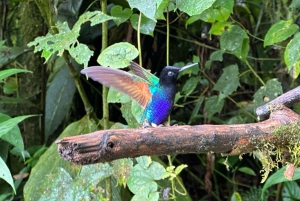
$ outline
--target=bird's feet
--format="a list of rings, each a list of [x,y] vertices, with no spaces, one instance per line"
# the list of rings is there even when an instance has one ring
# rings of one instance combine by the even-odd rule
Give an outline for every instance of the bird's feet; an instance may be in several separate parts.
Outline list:
[[[170,126],[167,124],[166,126],[165,122],[162,124],[160,124],[156,125],[158,124],[148,122],[148,120],[145,120],[140,126],[140,128],[148,128],[155,127],[159,127]]]

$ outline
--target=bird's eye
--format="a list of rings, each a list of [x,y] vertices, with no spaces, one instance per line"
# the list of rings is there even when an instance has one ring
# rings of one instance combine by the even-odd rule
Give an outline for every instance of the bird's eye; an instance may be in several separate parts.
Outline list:
[[[170,71],[168,72],[168,76],[173,76],[174,74],[174,72]]]

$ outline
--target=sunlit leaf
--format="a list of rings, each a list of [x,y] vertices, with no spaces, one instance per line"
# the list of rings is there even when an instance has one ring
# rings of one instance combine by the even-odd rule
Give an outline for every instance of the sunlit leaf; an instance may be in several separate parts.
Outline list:
[[[47,62],[53,54],[58,53],[59,56],[62,56],[63,52],[67,50],[73,55],[76,61],[80,64],[84,64],[84,67],[87,67],[88,62],[93,53],[85,44],[78,43],[77,39],[79,36],[80,29],[82,24],[89,21],[91,22],[91,26],[107,21],[114,18],[103,13],[99,11],[92,12],[86,12],[80,16],[77,22],[76,22],[71,31],[66,21],[63,23],[58,22],[56,25],[58,32],[57,34],[53,35],[49,33],[45,36],[38,37],[33,41],[27,44],[30,46],[35,46],[34,52],[43,51],[42,54],[46,61]]]
[[[291,36],[299,29],[298,25],[294,24],[294,20],[292,19],[285,21],[282,20],[276,23],[270,28],[265,36],[264,43],[264,47],[270,45],[271,45],[284,40]]]
[[[115,68],[123,68],[129,66],[131,61],[137,57],[139,53],[137,49],[132,44],[125,42],[119,42],[121,43],[116,43],[110,46],[103,51],[102,51],[97,60],[97,62],[103,66]]]

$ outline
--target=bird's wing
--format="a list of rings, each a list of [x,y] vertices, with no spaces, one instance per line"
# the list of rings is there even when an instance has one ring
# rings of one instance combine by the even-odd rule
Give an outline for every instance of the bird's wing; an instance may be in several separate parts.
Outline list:
[[[130,64],[130,69],[132,70],[134,74],[148,81],[148,82],[150,86],[150,87],[155,86],[159,83],[159,78],[156,76],[152,74],[138,64],[134,62],[130,62],[131,66]]]
[[[136,75],[131,74],[121,70],[106,67],[98,66],[94,66],[81,70],[81,74],[85,74],[90,78],[106,86],[111,87],[129,96],[134,99],[144,108],[146,107],[148,103],[151,98],[151,95],[147,81],[140,77]]]

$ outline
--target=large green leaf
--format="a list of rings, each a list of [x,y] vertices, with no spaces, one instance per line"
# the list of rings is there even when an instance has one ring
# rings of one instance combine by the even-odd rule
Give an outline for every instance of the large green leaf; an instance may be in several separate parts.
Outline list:
[[[116,43],[108,47],[103,51],[102,51],[97,60],[97,62],[103,66],[117,68],[124,68],[130,65],[130,61],[131,61],[137,57],[139,53],[137,49],[132,44],[125,42],[119,42],[121,43]]]
[[[290,71],[294,66],[295,69],[293,70],[299,71],[300,67],[299,63],[300,57],[300,53],[299,55],[300,49],[300,33],[297,33],[294,37],[288,44],[285,51],[284,52],[284,59],[287,66]]]
[[[207,1],[192,0],[188,1],[188,4],[186,0],[176,0],[176,4],[177,8],[191,16],[194,15],[200,14],[205,10],[212,6],[215,1],[216,0],[205,0]]]
[[[235,65],[231,65],[223,69],[223,73],[221,77],[218,80],[213,89],[214,90],[220,91],[220,98],[224,98],[231,94],[232,93],[240,86],[239,79],[239,74],[238,67],[235,63]]]
[[[0,156],[0,178],[1,178],[7,182],[13,189],[15,193],[16,193],[16,192],[13,179],[9,169],[8,168],[6,164]]]
[[[45,119],[45,135],[47,139],[57,128],[59,126],[69,110],[76,88],[73,78],[70,75],[68,70],[65,65],[56,75],[52,81],[46,93]],[[79,66],[72,62],[78,68]]]
[[[249,48],[249,38],[244,29],[236,25],[233,25],[223,32],[220,39],[220,45],[222,50],[227,50],[231,52],[238,58],[244,61],[246,58],[248,54]]]
[[[255,109],[260,106],[261,106],[274,99],[283,93],[281,83],[276,79],[270,79],[266,84],[266,86],[262,86],[254,95],[254,107]]]
[[[264,43],[264,47],[270,45],[280,42],[286,39],[291,36],[299,29],[298,25],[294,24],[294,20],[292,19],[285,21],[282,20],[273,25],[272,26],[268,31],[266,35],[265,36]]]
[[[52,179],[56,179],[56,181],[60,179],[59,177],[63,177],[65,182],[68,183],[68,178],[74,178],[79,172],[81,167],[64,160],[57,152],[57,144],[53,143],[48,149],[40,158],[38,162],[34,167],[31,172],[29,179],[26,184],[24,188],[24,196],[25,200],[38,200],[46,193],[50,191],[55,191],[63,193],[61,190],[62,186],[61,184],[58,188],[53,188],[49,189],[48,187],[52,185]],[[95,131],[97,128],[89,119],[86,115],[84,118],[69,125],[61,134],[59,138]],[[47,189],[50,190],[46,192]]]

